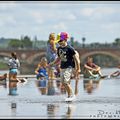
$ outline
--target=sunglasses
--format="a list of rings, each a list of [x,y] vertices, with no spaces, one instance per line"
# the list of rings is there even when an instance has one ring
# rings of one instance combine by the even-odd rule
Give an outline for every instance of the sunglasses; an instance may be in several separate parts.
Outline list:
[[[58,43],[60,43],[64,41],[65,40],[62,40],[58,41]]]

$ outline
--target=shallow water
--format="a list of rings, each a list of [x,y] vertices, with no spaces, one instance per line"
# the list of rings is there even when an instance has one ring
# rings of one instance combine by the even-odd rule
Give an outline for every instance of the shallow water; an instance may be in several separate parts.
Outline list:
[[[61,84],[59,80],[49,81],[48,81],[44,87],[44,88],[39,85],[43,84],[42,85],[44,84],[39,82],[34,78],[28,78],[27,82],[23,83],[17,83],[15,82],[9,83],[7,79],[6,85],[5,83],[0,83],[0,114],[0,118],[43,118],[47,119],[56,118],[67,118],[65,119],[72,118],[77,118],[81,119],[88,118],[101,118],[99,119],[108,118],[120,118],[120,79],[110,78],[112,79],[102,79],[98,81],[92,81],[94,80],[85,81],[81,76],[80,80],[76,81],[75,80],[71,80],[71,84],[73,89],[77,95],[76,100],[71,103],[68,103],[64,101],[67,95],[65,90],[63,86]],[[117,69],[103,69],[102,71],[106,76]],[[76,88],[75,90],[75,86],[76,84]]]

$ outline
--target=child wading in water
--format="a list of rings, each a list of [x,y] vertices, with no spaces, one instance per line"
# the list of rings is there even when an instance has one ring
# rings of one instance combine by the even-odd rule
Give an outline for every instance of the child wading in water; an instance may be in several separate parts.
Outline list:
[[[36,77],[38,80],[41,79],[48,79],[48,70],[47,69],[48,65],[46,57],[42,57],[40,61],[40,62],[35,70],[36,76]]]
[[[58,42],[60,46],[57,48],[57,52],[58,58],[54,61],[49,64],[49,65],[53,65],[58,63],[60,60],[60,65],[61,71],[60,75],[62,84],[64,85],[66,90],[68,94],[68,97],[64,100],[67,101],[71,101],[75,99],[75,97],[74,93],[70,84],[70,79],[74,68],[76,75],[77,76],[79,75],[81,70],[80,69],[80,65],[77,54],[76,53],[73,47],[72,47],[67,44],[68,34],[65,32],[61,32],[60,35],[60,40]]]

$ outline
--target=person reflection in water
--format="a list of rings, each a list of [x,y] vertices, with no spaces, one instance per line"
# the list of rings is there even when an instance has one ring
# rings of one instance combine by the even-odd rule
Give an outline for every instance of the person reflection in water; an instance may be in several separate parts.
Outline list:
[[[88,94],[92,94],[94,90],[98,89],[98,88],[100,84],[100,79],[95,81],[92,79],[88,80],[83,80],[84,88],[84,89]]]
[[[9,95],[14,95],[12,96],[17,95],[18,95],[17,92],[17,86],[18,82],[14,81],[9,81]]]
[[[61,85],[60,81],[54,80],[49,80],[45,82],[47,83],[44,83],[44,82],[40,80],[41,81],[36,80],[36,85],[38,89],[42,95],[56,95],[65,94],[66,93],[65,88],[62,87],[65,87]]]
[[[65,115],[63,119],[72,119],[73,113],[74,113],[76,108],[75,104],[69,103],[67,105],[67,110]]]
[[[48,116],[50,116],[55,117],[56,113],[57,112],[59,107],[57,103],[57,105],[55,104],[47,104],[47,112]]]

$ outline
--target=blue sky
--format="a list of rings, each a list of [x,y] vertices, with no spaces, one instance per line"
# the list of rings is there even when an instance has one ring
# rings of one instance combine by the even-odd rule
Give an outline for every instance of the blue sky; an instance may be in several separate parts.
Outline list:
[[[75,37],[73,38],[81,43],[82,43],[82,38],[85,37],[86,39],[85,43],[91,43],[95,42],[104,43],[109,43],[113,42],[116,38],[120,38],[120,1],[115,1],[117,2],[111,1],[106,2],[104,1],[100,2],[86,1],[61,1],[63,2],[57,1],[25,1],[4,1],[0,2],[0,39],[1,37],[10,38],[20,38],[22,34],[23,35],[27,35],[31,37],[33,40],[35,35],[40,40],[47,40],[49,35],[49,33],[53,32],[57,33],[65,31],[69,33],[69,35]]]

